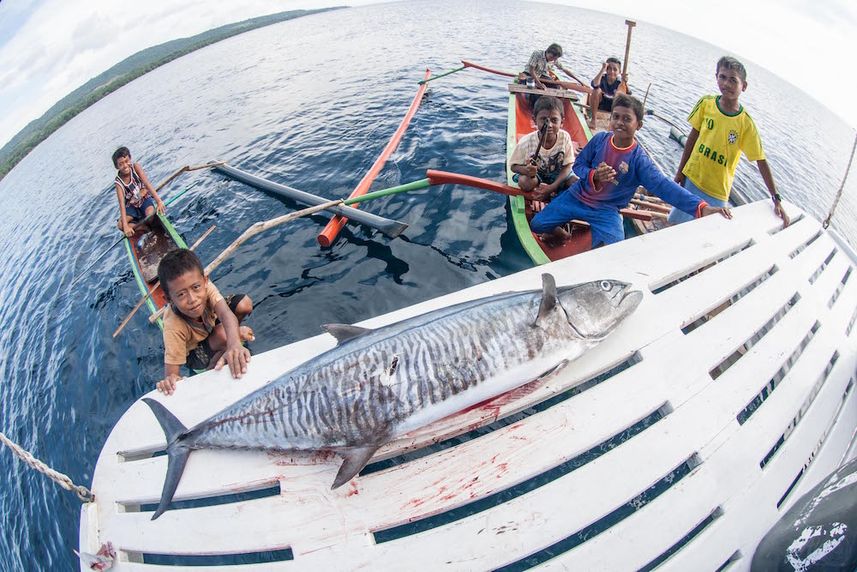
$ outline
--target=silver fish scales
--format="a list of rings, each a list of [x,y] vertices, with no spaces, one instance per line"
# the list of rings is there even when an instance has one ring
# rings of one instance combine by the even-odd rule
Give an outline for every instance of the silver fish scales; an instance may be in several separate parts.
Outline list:
[[[552,275],[544,274],[542,291],[511,292],[454,305],[373,330],[342,324],[324,326],[339,342],[336,347],[302,364],[189,430],[158,402],[145,398],[167,435],[169,462],[161,501],[154,519],[168,508],[190,450],[204,448],[243,448],[285,451],[333,450],[345,458],[332,487],[338,487],[356,475],[381,445],[401,435],[538,378],[571,361],[601,340],[637,307],[643,295],[621,282],[605,280],[556,288]]]

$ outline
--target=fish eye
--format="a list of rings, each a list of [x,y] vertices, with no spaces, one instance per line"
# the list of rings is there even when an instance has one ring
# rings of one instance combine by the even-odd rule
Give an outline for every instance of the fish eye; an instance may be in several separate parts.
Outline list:
[[[606,292],[608,292],[612,289],[612,285],[609,281],[603,280],[605,281],[601,281],[600,285],[602,289]]]

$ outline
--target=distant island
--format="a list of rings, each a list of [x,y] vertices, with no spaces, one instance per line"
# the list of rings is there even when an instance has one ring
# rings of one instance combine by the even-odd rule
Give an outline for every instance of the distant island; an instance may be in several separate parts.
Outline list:
[[[32,121],[0,149],[0,180],[35,147],[63,125],[88,107],[107,95],[148,72],[173,60],[203,47],[250,30],[311,14],[344,8],[343,6],[322,9],[287,11],[250,19],[226,25],[186,38],[169,41],[143,50],[129,57],[90,80],[57,102],[39,118]]]

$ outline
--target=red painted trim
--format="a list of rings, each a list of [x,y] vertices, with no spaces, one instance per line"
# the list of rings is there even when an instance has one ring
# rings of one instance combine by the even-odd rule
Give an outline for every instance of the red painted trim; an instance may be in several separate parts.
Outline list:
[[[423,82],[419,88],[407,112],[395,133],[369,170],[351,193],[348,198],[354,198],[366,194],[377,176],[392,153],[398,145],[411,120],[416,113],[428,84]],[[331,220],[317,237],[318,243],[324,247],[329,247],[336,238],[348,219],[338,215]],[[424,80],[430,78],[430,70],[426,69]],[[359,204],[353,204],[351,208],[357,208]]]
[[[485,179],[456,173],[434,170],[428,170],[426,174],[431,185],[441,185],[446,184],[463,185],[475,188],[479,188],[506,195],[512,196],[525,195],[521,190],[510,186]]]

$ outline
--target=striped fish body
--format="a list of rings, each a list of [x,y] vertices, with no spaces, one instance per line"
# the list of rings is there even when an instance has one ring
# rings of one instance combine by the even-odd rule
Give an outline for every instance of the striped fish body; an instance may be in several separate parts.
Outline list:
[[[337,346],[297,367],[191,429],[175,432],[173,443],[184,450],[203,448],[241,448],[279,450],[334,450],[346,458],[333,485],[338,487],[356,474],[382,444],[398,436],[524,384],[573,359],[603,339],[638,304],[642,294],[629,291],[627,284],[611,281],[592,282],[556,289],[551,275],[544,275],[544,290],[507,293],[450,306],[374,330],[342,325],[328,326],[328,330],[340,340]]]

